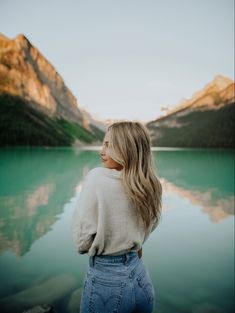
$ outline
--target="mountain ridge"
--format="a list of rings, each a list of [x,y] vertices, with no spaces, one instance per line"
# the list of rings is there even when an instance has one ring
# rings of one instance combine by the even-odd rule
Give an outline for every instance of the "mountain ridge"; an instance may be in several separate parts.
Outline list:
[[[219,105],[223,105],[228,102],[235,102],[235,84],[233,80],[224,76],[220,75],[216,75],[212,81],[205,85],[203,89],[199,91],[194,92],[191,98],[183,100],[178,104],[168,110],[164,115],[157,118],[146,123],[150,123],[155,120],[160,120],[166,118],[172,114],[180,111],[186,109],[201,107],[201,109],[208,107],[211,103],[211,108],[217,109]],[[213,103],[213,92],[216,99]],[[215,105],[218,104],[218,106]]]
[[[219,74],[201,90],[194,93],[192,97],[182,102],[173,108],[168,110],[166,114],[145,124],[149,130],[152,142],[155,146],[198,147],[207,148],[211,147],[216,148],[235,148],[235,143],[233,134],[235,122],[235,83],[230,79]]]
[[[1,72],[7,75],[11,81],[11,85],[7,84],[1,86],[1,92],[5,91],[14,95],[19,96],[29,101],[33,101],[39,104],[42,111],[44,111],[51,116],[64,117],[74,120],[74,117],[69,114],[71,110],[80,122],[82,122],[82,116],[77,108],[77,102],[75,98],[66,86],[62,78],[56,70],[44,56],[31,43],[23,34],[18,34],[15,39],[4,39],[4,43],[0,36],[1,60]],[[57,107],[61,105],[62,108]]]
[[[13,40],[0,33],[0,83],[1,107],[2,113],[6,114],[6,119],[10,120],[8,112],[4,109],[2,101],[7,99],[13,105],[17,106],[17,101],[23,100],[26,106],[34,109],[38,120],[38,115],[36,111],[45,115],[40,117],[46,120],[51,119],[50,125],[54,124],[52,120],[63,120],[72,123],[78,129],[82,130],[81,127],[87,132],[88,137],[93,138],[94,141],[101,142],[105,127],[102,122],[96,120],[83,108],[81,108],[75,97],[66,85],[62,78],[55,68],[37,48],[32,45],[25,35],[21,34],[17,35]],[[11,117],[12,121],[16,122],[14,116]],[[7,128],[5,123],[4,132]],[[25,122],[25,116],[22,117]],[[76,141],[79,143],[79,137]],[[27,109],[28,115],[30,110]],[[77,137],[73,134],[74,139]],[[4,124],[4,116],[2,119]],[[34,141],[30,140],[31,144]],[[80,133],[76,131],[77,135]]]

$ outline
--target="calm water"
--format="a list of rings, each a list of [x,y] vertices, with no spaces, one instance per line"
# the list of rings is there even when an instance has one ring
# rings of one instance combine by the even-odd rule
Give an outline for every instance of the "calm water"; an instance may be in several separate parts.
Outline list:
[[[0,290],[0,312],[23,312],[24,308],[46,303],[53,304],[58,312],[65,313],[78,312],[82,284],[88,261],[88,256],[76,254],[72,239],[71,218],[84,175],[93,167],[102,166],[97,151],[85,151],[73,148],[47,149],[42,148],[24,149],[14,149],[0,150],[0,275],[1,279]],[[196,150],[160,150],[154,152],[158,173],[163,185],[163,214],[161,224],[151,235],[143,248],[143,259],[154,283],[156,294],[156,304],[155,313],[225,313],[234,312],[234,158],[233,152]]]

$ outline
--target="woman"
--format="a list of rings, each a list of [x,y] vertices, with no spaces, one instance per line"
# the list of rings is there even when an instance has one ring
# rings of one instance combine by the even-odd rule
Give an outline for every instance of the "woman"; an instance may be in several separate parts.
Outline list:
[[[104,167],[98,167],[91,170],[87,174],[76,206],[73,220],[74,238],[77,251],[82,254],[86,253],[90,256],[88,270],[86,275],[80,308],[80,313],[147,313],[152,312],[155,296],[153,285],[148,272],[145,268],[141,258],[142,252],[142,246],[151,232],[155,229],[159,221],[161,212],[162,187],[155,173],[148,130],[140,122],[122,121],[116,122],[109,126],[104,138],[102,150],[100,154]]]

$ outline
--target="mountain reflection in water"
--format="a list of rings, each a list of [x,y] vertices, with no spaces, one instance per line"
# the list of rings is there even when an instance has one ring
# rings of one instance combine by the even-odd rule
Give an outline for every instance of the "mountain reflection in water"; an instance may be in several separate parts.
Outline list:
[[[0,273],[1,277],[0,294],[0,312],[15,312],[16,308],[21,312],[27,307],[47,302],[54,305],[58,312],[74,312],[79,305],[83,283],[89,257],[76,254],[73,243],[71,229],[72,214],[86,173],[94,167],[101,166],[98,151],[84,150],[77,148],[12,148],[0,150]],[[168,150],[160,149],[153,151],[156,163],[157,173],[163,185],[163,212],[162,221],[143,247],[143,259],[150,273],[157,293],[155,313],[220,312],[233,312],[234,287],[233,276],[234,271],[233,260],[234,172],[234,151],[176,149]],[[53,286],[59,286],[64,280],[64,287],[53,290]]]

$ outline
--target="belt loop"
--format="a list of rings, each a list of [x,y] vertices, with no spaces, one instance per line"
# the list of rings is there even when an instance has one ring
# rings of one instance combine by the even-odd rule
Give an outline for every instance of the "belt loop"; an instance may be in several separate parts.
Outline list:
[[[93,267],[94,267],[95,259],[94,261],[95,256],[90,256],[90,266]]]
[[[125,257],[124,264],[127,264],[128,262],[128,258],[129,260],[128,255],[129,257],[128,253],[125,253]]]

